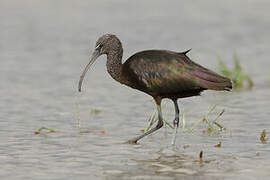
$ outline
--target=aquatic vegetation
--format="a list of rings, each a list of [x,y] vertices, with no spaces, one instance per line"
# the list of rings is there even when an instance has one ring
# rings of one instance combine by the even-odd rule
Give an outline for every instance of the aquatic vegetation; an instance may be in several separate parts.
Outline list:
[[[199,157],[202,161],[203,157],[203,151],[200,151]]]
[[[52,128],[42,127],[35,131],[35,134],[39,134],[42,132],[40,131],[47,130],[52,133],[55,133],[56,131],[56,130]]]
[[[266,144],[266,130],[263,130],[260,136],[260,139],[262,144]]]
[[[75,115],[77,120],[77,124],[79,132],[79,134],[80,134],[84,133],[82,132],[81,123],[80,113],[79,109],[79,105],[77,97],[76,96],[75,103],[75,107],[76,111]],[[101,113],[101,110],[97,109],[93,108],[95,109],[91,109],[90,111],[90,115],[97,115]]]
[[[106,131],[104,130],[85,130],[83,131],[82,132],[82,133],[87,134],[106,134]]]
[[[213,127],[217,126],[218,127],[220,131],[225,130],[227,129],[225,128],[220,124],[216,122],[219,118],[225,111],[224,109],[219,113],[213,121],[210,121],[208,117],[214,110],[215,109],[217,105],[213,105],[215,106],[212,106],[206,115],[201,119],[195,123],[189,128],[186,129],[185,126],[185,115],[183,112],[183,119],[182,117],[183,127],[183,132],[188,132],[190,133],[200,125],[201,123],[206,122],[208,126],[207,131],[208,132],[210,133],[215,132],[218,130]]]
[[[97,115],[101,113],[101,110],[97,109],[91,109],[90,112],[91,115]]]
[[[201,123],[206,122],[208,126],[207,131],[208,133],[216,132],[217,130],[215,127],[215,126],[219,128],[218,130],[222,131],[227,129],[225,128],[219,123],[217,121],[222,115],[225,111],[224,109],[218,114],[214,120],[210,121],[208,117],[215,109],[217,106],[218,105],[213,105],[215,106],[212,106],[206,115],[201,119],[193,124],[191,127],[187,128],[186,127],[186,117],[185,113],[182,113],[182,132],[187,133],[185,132],[189,133],[193,132]],[[157,119],[156,118],[155,120],[157,111],[155,109],[151,115],[148,121],[148,123],[144,131],[145,132],[147,132],[151,127]],[[164,118],[164,123],[173,129],[173,126],[165,119]],[[167,103],[167,102],[161,107],[165,108],[164,107]]]
[[[223,75],[229,78],[233,81],[234,89],[237,90],[241,90],[245,88],[245,83],[247,89],[252,89],[254,85],[253,81],[252,80],[248,74],[244,73],[239,60],[236,54],[233,54],[234,66],[235,67],[231,70],[224,64],[222,60],[219,56],[217,57],[219,62],[218,66],[222,75]]]
[[[77,122],[78,132],[66,131],[58,130],[56,131],[55,129],[46,127],[42,127],[35,131],[34,133],[37,134],[41,134],[42,131],[47,130],[47,133],[63,133],[74,134],[78,134],[79,132],[79,135],[84,134],[103,134],[107,133],[103,130],[82,130],[81,125],[81,121],[79,107],[78,99],[76,96],[75,101],[75,113],[72,115],[76,118]],[[95,115],[99,114],[101,111],[102,110],[92,109],[90,112],[90,114]]]
[[[215,147],[221,147],[221,141],[214,146]]]
[[[52,128],[44,127],[42,127],[40,128],[33,133],[37,134],[41,134],[41,132],[44,132],[42,131],[47,130],[46,133],[61,133],[74,134],[78,134],[78,133],[77,132],[65,131],[60,130],[56,130]],[[82,130],[79,134],[101,134],[105,134],[107,132],[103,130],[84,130],[83,132]]]
[[[199,156],[200,167],[201,166],[203,166],[203,161],[204,163],[203,158],[203,151],[200,151]]]

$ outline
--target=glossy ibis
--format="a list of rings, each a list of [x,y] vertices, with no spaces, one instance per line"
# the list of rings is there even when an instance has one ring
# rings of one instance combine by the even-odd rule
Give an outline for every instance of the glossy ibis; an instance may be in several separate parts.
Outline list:
[[[100,55],[107,54],[107,70],[111,77],[120,83],[143,92],[153,97],[157,105],[158,117],[158,124],[147,132],[128,141],[130,143],[137,143],[137,141],[159,129],[163,126],[163,121],[161,107],[161,102],[163,98],[168,98],[173,101],[175,109],[175,118],[173,122],[174,126],[174,132],[172,144],[174,144],[177,130],[179,123],[179,110],[177,102],[177,98],[183,98],[200,95],[201,92],[205,90],[232,90],[232,85],[231,80],[216,73],[194,62],[186,55],[190,51],[180,52],[176,52],[165,50],[147,50],[136,53],[129,58],[122,64],[123,49],[120,40],[115,35],[109,34],[105,34],[97,40],[95,48],[90,61],[85,68],[80,78],[78,90],[81,91],[82,82],[85,75],[89,68]]]

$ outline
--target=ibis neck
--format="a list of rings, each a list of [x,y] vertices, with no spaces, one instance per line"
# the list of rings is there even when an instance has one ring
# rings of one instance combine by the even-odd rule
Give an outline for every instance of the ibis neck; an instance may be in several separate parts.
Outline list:
[[[121,82],[122,63],[122,59],[123,51],[122,47],[120,47],[115,50],[110,51],[107,55],[107,62],[106,64],[108,73],[110,74],[112,78],[119,82]]]

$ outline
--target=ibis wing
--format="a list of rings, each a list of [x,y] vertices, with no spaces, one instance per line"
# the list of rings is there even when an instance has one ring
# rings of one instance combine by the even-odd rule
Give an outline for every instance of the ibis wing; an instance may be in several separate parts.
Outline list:
[[[218,74],[199,65],[192,61],[184,54],[174,53],[170,51],[145,51],[135,55],[130,58],[125,64],[125,65],[129,72],[129,74],[132,74],[132,80],[142,88],[146,91],[153,92],[160,94],[171,94],[185,92],[200,89],[227,90],[231,88],[231,82],[229,79],[219,75]]]

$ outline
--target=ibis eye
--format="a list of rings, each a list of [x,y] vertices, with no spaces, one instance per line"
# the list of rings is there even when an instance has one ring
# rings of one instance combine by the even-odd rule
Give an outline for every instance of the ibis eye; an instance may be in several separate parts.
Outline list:
[[[95,48],[95,50],[100,51],[102,49],[103,45],[102,44],[98,44]]]

